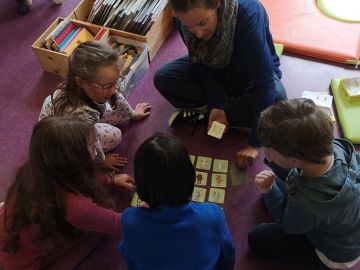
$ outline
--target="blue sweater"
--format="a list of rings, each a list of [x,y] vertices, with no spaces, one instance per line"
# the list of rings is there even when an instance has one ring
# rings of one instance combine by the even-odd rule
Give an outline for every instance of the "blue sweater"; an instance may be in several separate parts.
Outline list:
[[[127,264],[129,270],[136,269],[156,270],[189,269],[196,270],[209,269],[233,269],[235,258],[235,250],[231,236],[226,223],[224,213],[217,205],[209,203],[195,203],[191,202],[179,207],[175,207],[167,205],[154,208],[129,208],[125,210],[122,216],[123,239],[119,246],[119,250]]]
[[[257,121],[261,111],[274,104],[275,94],[275,90],[274,73],[280,79],[282,75],[279,68],[280,64],[279,59],[276,53],[269,27],[269,20],[266,12],[263,6],[256,0],[238,0],[239,5],[238,10],[234,42],[234,50],[232,56],[228,65],[221,69],[213,69],[203,64],[198,64],[196,71],[204,88],[207,92],[209,108],[216,108],[225,109],[227,106],[227,100],[225,92],[220,82],[224,80],[234,88],[238,87],[238,95],[240,95],[242,90],[248,87],[249,83],[254,85],[253,94],[255,98],[255,106],[252,113],[254,117],[249,140],[249,144],[255,146],[261,146],[256,131]]]
[[[337,262],[348,262],[353,260],[360,256],[360,156],[356,153],[352,144],[346,140],[336,139],[333,144],[334,150],[334,164],[330,170],[320,177],[316,178],[306,178],[299,175],[297,168],[290,171],[287,182],[289,191],[285,192],[285,183],[278,180],[272,191],[264,195],[265,202],[268,209],[273,218],[286,233],[293,234],[305,234],[314,247],[322,252],[331,260]]]

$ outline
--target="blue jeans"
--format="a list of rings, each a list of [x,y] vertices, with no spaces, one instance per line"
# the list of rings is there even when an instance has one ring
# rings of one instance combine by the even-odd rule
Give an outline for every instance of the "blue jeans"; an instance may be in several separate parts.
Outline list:
[[[154,82],[155,86],[163,97],[169,101],[175,108],[197,108],[208,104],[206,92],[202,87],[199,79],[195,75],[194,66],[189,60],[189,56],[183,56],[163,66],[155,73]],[[252,114],[254,106],[253,83],[249,81],[247,82],[241,81],[230,81],[236,78],[240,80],[239,76],[228,76],[231,70],[223,70],[222,82],[219,82],[225,89],[228,100],[228,107],[226,110],[228,120],[231,126],[250,127],[254,118]],[[286,91],[279,78],[274,74],[276,88],[275,97],[275,102],[287,99]]]
[[[316,254],[315,249],[304,234],[294,235],[286,234],[276,223],[263,223],[254,227],[248,234],[248,244],[252,253],[264,259],[275,262],[285,263],[302,266],[321,268],[327,268],[321,261]]]

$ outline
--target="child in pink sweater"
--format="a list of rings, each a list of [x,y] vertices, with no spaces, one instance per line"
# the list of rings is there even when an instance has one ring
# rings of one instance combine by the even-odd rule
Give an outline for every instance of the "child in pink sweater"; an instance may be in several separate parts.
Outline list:
[[[0,208],[0,265],[5,269],[37,269],[47,267],[59,261],[61,257],[66,251],[77,252],[76,248],[82,240],[86,242],[88,253],[97,244],[104,234],[111,235],[120,235],[120,222],[121,214],[112,210],[112,204],[105,197],[95,178],[93,167],[93,160],[96,156],[96,150],[94,144],[96,136],[92,125],[71,118],[49,117],[42,120],[35,125],[31,138],[28,159],[18,170],[15,180],[9,188],[4,205]],[[99,181],[104,184],[112,184],[127,189],[133,189],[133,179],[125,174],[112,177],[100,177]]]

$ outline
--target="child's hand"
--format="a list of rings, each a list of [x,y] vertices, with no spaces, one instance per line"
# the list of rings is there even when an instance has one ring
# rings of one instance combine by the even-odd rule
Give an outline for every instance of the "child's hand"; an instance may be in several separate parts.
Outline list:
[[[122,167],[126,165],[127,163],[127,158],[119,156],[118,154],[110,153],[105,155],[105,160],[101,165],[100,164],[101,168],[107,169],[118,170],[119,167]]]
[[[141,120],[149,116],[150,115],[151,105],[148,103],[143,102],[136,105],[133,111],[132,119],[135,120]]]
[[[245,148],[237,152],[235,158],[235,163],[238,169],[243,170],[247,168],[248,166],[252,166],[255,160],[259,153],[259,149],[260,148],[249,145],[248,144]]]
[[[255,186],[258,191],[259,192],[263,194],[266,193],[270,192],[274,184],[275,178],[275,176],[273,172],[269,170],[265,170],[256,175],[254,182]]]
[[[114,184],[117,188],[126,190],[130,191],[134,191],[135,189],[135,182],[133,178],[127,174],[119,174],[114,176]]]

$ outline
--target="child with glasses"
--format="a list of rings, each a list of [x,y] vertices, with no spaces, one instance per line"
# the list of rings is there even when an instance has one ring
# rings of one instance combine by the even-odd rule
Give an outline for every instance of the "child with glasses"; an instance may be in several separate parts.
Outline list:
[[[199,203],[191,202],[195,181],[195,172],[187,151],[184,145],[174,137],[163,133],[157,133],[145,141],[138,149],[135,155],[134,170],[138,195],[145,207],[132,207],[125,210],[122,217],[123,240],[120,245],[120,251],[129,269],[220,269],[225,270],[234,268],[235,256],[235,248],[225,218],[224,212],[216,205],[212,203]]]
[[[116,126],[129,119],[137,120],[141,120],[149,116],[151,107],[149,103],[138,103],[133,110],[119,90],[123,78],[120,73],[120,69],[119,60],[117,52],[108,45],[95,41],[88,41],[79,45],[73,52],[69,58],[69,63],[68,74],[65,80],[54,93],[45,99],[39,118],[40,120],[45,117],[54,115],[75,117],[89,123],[94,124],[98,134],[97,139],[97,151],[98,159],[102,164],[102,168],[115,169],[127,163],[127,159],[116,154],[103,154],[115,148],[121,142],[121,130]]]
[[[99,185],[113,184],[126,189],[131,189],[133,180],[130,176],[124,174],[118,175],[113,179],[101,176],[96,182],[93,165],[93,157],[96,132],[92,125],[72,118],[54,117],[48,117],[35,124],[30,142],[28,158],[18,171],[13,182],[8,190],[4,204],[0,209],[0,264],[3,269],[71,269],[95,248],[104,235],[120,236],[120,224],[121,214],[112,210],[112,202],[108,200]]]
[[[267,161],[275,164],[273,171],[265,170],[256,175],[254,182],[256,188],[263,196],[266,207],[275,222],[259,224],[249,232],[248,240],[251,251],[260,257],[273,261],[283,262],[310,267],[327,267],[335,269],[341,269],[350,268],[360,261],[360,155],[356,153],[354,147],[350,142],[343,139],[333,139],[333,124],[330,118],[309,99],[299,99],[288,101],[282,101],[268,108],[261,113],[258,124],[258,133],[263,145]]]

